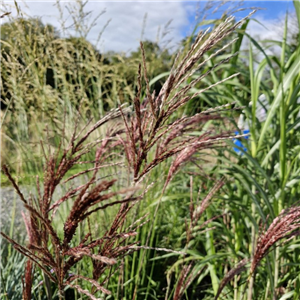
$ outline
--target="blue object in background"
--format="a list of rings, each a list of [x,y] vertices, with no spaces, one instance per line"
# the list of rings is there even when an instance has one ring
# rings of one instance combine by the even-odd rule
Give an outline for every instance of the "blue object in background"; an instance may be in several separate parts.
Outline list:
[[[240,139],[234,139],[233,142],[235,145],[241,148],[242,148],[246,153],[247,149],[242,143]],[[243,155],[243,152],[239,149],[234,147],[233,150],[239,154]],[[249,130],[245,130],[241,131],[242,134],[247,134],[251,131]],[[235,131],[235,134],[238,135],[241,133],[238,131]],[[243,137],[243,139],[249,139],[249,136],[245,136],[247,137]]]

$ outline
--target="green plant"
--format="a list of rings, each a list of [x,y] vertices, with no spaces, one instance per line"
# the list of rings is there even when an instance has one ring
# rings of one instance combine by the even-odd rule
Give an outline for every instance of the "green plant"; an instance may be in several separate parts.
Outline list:
[[[221,289],[233,279],[234,285],[234,299],[275,299],[285,293],[296,300],[299,296],[299,290],[298,286],[299,278],[295,263],[299,254],[297,250],[291,251],[298,248],[298,240],[291,238],[298,236],[299,219],[297,202],[299,198],[299,148],[298,141],[300,137],[297,129],[299,122],[299,108],[297,102],[299,98],[299,44],[294,48],[295,52],[291,53],[287,40],[287,15],[282,42],[272,41],[265,41],[265,43],[281,45],[281,56],[267,55],[262,45],[246,33],[251,42],[249,53],[249,78],[251,85],[249,90],[252,106],[248,105],[246,101],[239,104],[246,105],[244,115],[250,130],[250,139],[242,141],[248,150],[240,149],[242,156],[233,151],[229,157],[220,150],[219,159],[229,165],[225,174],[235,179],[227,185],[229,195],[225,197],[231,202],[228,206],[233,211],[240,207],[245,218],[242,222],[240,214],[232,213],[232,225],[235,231],[233,247],[230,251],[237,266],[231,270],[221,283]],[[263,57],[262,61],[254,62],[253,47],[257,48]],[[259,104],[266,115],[265,120],[259,120],[256,109]],[[284,238],[294,241],[290,244],[275,245],[275,242]],[[248,278],[238,274],[244,271],[249,262]],[[298,20],[300,19],[299,10],[299,1],[294,1]],[[238,282],[245,282],[238,286]],[[258,267],[259,263],[264,267]],[[255,277],[261,279],[255,281]]]
[[[137,246],[133,243],[126,243],[127,239],[136,234],[139,224],[135,222],[125,226],[126,218],[135,203],[142,199],[150,184],[147,179],[152,170],[172,156],[176,156],[165,177],[160,199],[166,187],[180,167],[199,151],[210,147],[215,143],[228,137],[226,133],[215,134],[203,133],[198,136],[192,134],[202,124],[217,117],[213,115],[219,108],[200,113],[190,117],[174,115],[178,108],[186,104],[193,97],[187,94],[193,86],[208,75],[209,71],[185,86],[180,85],[199,67],[197,62],[202,58],[203,54],[235,30],[244,20],[232,26],[230,19],[221,24],[202,45],[201,42],[204,36],[201,32],[184,59],[176,61],[166,82],[157,97],[150,90],[144,49],[141,43],[146,95],[146,99],[142,102],[142,65],[139,66],[137,83],[139,88],[134,99],[133,110],[127,121],[127,112],[121,107],[109,113],[88,129],[84,128],[78,132],[78,124],[69,138],[64,130],[58,149],[54,153],[49,146],[47,151],[43,148],[46,160],[42,190],[37,178],[37,196],[26,199],[5,165],[1,168],[13,185],[29,213],[25,221],[29,237],[27,248],[21,245],[2,232],[1,234],[21,253],[30,259],[26,266],[25,285],[23,295],[24,299],[31,299],[32,271],[32,262],[44,272],[46,278],[56,284],[59,298],[63,299],[65,288],[69,286],[94,299],[97,291],[102,294],[110,293],[104,286],[118,267],[114,267],[122,257],[130,252],[146,247],[151,235],[148,235],[145,246]],[[101,237],[95,238],[88,221],[93,213],[104,210],[113,205],[120,205],[119,211],[114,216],[109,228]],[[58,200],[53,197],[55,191],[69,171],[76,164],[92,164],[93,166],[66,179],[66,182],[85,174],[91,173],[91,177],[82,185],[72,187]],[[55,225],[55,215],[61,204],[69,200],[73,202],[64,222],[63,236]],[[92,278],[81,274],[69,274],[75,265],[83,261],[85,257],[90,257],[93,267]],[[105,136],[95,141],[89,140],[91,134],[106,123],[120,117],[123,121],[120,125],[115,124],[113,130],[108,130]],[[110,171],[117,165],[124,168],[119,175],[127,178],[127,187],[117,186]],[[73,240],[80,227],[84,223],[84,232],[79,242]],[[77,280],[89,282],[91,287],[89,292],[76,283]],[[85,156],[96,146],[94,161],[86,161]],[[225,81],[224,79],[198,92],[194,96],[199,95],[204,91]],[[134,195],[142,183],[144,187],[138,195]],[[229,60],[231,55],[212,68],[212,70],[220,64]],[[157,205],[154,217],[155,219],[160,200]],[[48,288],[48,297],[51,297],[51,292]],[[104,175],[108,180],[101,179]],[[135,287],[134,298],[137,291]],[[112,190],[115,185],[116,191]]]

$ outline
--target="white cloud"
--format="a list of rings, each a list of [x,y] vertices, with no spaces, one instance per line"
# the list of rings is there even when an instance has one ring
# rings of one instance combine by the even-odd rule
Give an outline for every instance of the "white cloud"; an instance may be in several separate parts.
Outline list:
[[[188,14],[186,7],[187,3],[180,1],[153,1],[149,2],[137,1],[121,1],[116,2],[112,1],[89,1],[84,8],[85,12],[91,11],[88,22],[90,23],[102,10],[107,10],[97,21],[95,26],[90,31],[88,38],[92,43],[96,42],[98,35],[102,30],[109,20],[111,20],[102,35],[99,47],[101,51],[111,51],[124,52],[133,51],[138,48],[143,26],[144,19],[146,12],[147,15],[143,38],[149,40],[156,41],[159,27],[161,34],[165,25],[172,19],[170,34],[164,40],[172,39],[172,46],[176,45],[183,37],[182,32],[189,25]],[[59,21],[59,12],[54,1],[24,1],[19,3],[21,10],[30,16],[36,16],[41,17],[43,22],[53,24],[56,28],[61,29]],[[64,17],[68,19],[66,23],[69,27],[72,21],[71,16],[67,17],[68,13],[66,7],[72,5],[76,5],[76,2],[66,2],[60,1],[61,8],[63,6]],[[16,16],[16,10],[12,1],[5,1],[6,4],[11,5],[11,12]]]
[[[184,38],[184,34],[188,34],[192,32],[195,24],[195,17],[204,10],[205,2],[181,1],[168,0],[164,1],[142,1],[138,0],[132,1],[121,0],[117,1],[102,1],[90,0],[86,5],[84,9],[85,12],[91,11],[92,13],[87,21],[91,23],[94,18],[100,13],[105,10],[106,12],[100,16],[95,25],[91,30],[87,38],[95,45],[97,37],[109,20],[111,20],[101,36],[101,40],[97,47],[103,52],[110,51],[123,52],[127,53],[131,51],[135,51],[138,47],[142,32],[145,14],[147,13],[146,23],[144,29],[143,40],[147,39],[152,41],[156,41],[159,28],[162,33],[166,24],[171,20],[169,34],[160,41],[160,46],[170,39],[173,41],[168,45],[176,49],[179,42]],[[253,16],[262,24],[260,24],[252,20],[249,24],[248,29],[248,33],[258,41],[266,39],[282,40],[284,16],[279,16],[275,19],[265,18],[264,15]],[[30,1],[26,0],[22,2],[17,1],[21,8],[27,15],[41,17],[43,22],[53,24],[59,31],[62,28],[59,21],[60,14],[54,1]],[[68,15],[67,6],[76,6],[76,1],[62,1],[58,1],[63,9],[66,26],[72,25],[72,18]],[[16,10],[13,1],[4,0],[4,4],[11,5],[10,9],[6,8],[7,10],[12,11],[12,15],[16,16]],[[280,47],[274,47],[267,52],[278,53]],[[243,49],[248,48],[247,43],[243,43]],[[69,34],[74,34],[74,31],[70,30]],[[1,19],[2,23],[7,19]]]

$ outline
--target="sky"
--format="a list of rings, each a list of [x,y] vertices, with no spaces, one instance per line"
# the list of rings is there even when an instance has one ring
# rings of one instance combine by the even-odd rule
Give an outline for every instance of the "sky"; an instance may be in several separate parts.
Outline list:
[[[86,38],[102,52],[111,51],[129,53],[137,49],[140,40],[149,40],[158,42],[162,48],[167,47],[175,50],[182,39],[191,33],[201,18],[207,13],[206,20],[219,18],[225,11],[233,12],[239,8],[260,7],[265,9],[257,11],[254,17],[258,22],[251,22],[249,26],[249,32],[258,38],[265,39],[275,39],[280,40],[286,11],[294,14],[293,1],[244,1],[243,6],[239,7],[239,1],[232,1],[220,7],[221,1],[164,1],[137,1],[103,1],[89,0],[82,10],[85,12],[90,12],[85,21],[88,26],[93,24],[93,20],[96,19]],[[60,11],[54,1],[45,0],[43,1],[17,1],[20,8],[26,15],[33,17],[40,17],[43,23],[53,24],[61,32],[61,36],[74,35],[72,27],[73,22],[70,13],[78,7],[75,1],[59,1]],[[1,9],[2,11],[11,11],[13,16],[18,15],[13,1],[4,0]],[[252,9],[234,12],[237,20],[247,15]],[[63,33],[61,19],[65,20],[65,26],[69,29]],[[10,20],[7,18],[2,18],[1,23]],[[208,7],[212,2],[214,7]]]

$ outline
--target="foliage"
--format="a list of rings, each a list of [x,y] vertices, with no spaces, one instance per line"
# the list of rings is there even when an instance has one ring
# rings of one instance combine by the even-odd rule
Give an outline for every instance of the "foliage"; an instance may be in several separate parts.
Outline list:
[[[231,292],[234,299],[262,299],[263,297],[275,299],[286,294],[297,300],[299,293],[298,284],[299,278],[295,265],[298,254],[297,250],[299,242],[291,237],[298,235],[299,220],[297,216],[299,196],[299,132],[298,128],[300,120],[299,107],[299,40],[293,54],[287,42],[287,16],[282,42],[267,41],[281,46],[281,55],[267,55],[261,44],[246,33],[240,30],[241,35],[250,39],[249,60],[249,70],[243,70],[243,82],[250,82],[244,86],[235,78],[231,86],[225,90],[232,93],[231,99],[235,99],[239,105],[246,106],[243,112],[244,126],[249,126],[250,132],[250,140],[241,140],[248,150],[237,147],[240,151],[220,149],[217,158],[228,167],[221,172],[229,179],[226,185],[226,194],[223,196],[226,204],[226,210],[231,212],[227,222],[228,230],[231,229],[229,245],[223,249],[228,255],[224,268],[232,268],[221,283],[221,290],[231,281],[232,287],[226,287],[224,294]],[[284,237],[290,237],[293,243],[275,247],[275,242]],[[263,58],[259,61],[254,61],[253,46],[260,52]],[[233,92],[231,87],[241,87],[245,91],[244,97]],[[225,85],[212,90],[217,95],[224,94]],[[227,72],[220,74],[215,74],[215,80],[220,80]],[[237,123],[233,115],[231,127],[237,128]],[[246,274],[241,273],[250,262],[251,266]],[[252,95],[250,100],[246,95]],[[256,107],[260,107],[259,114]],[[294,251],[294,256],[289,254]],[[262,114],[267,115],[263,119]]]
[[[248,20],[237,28],[232,18],[211,21],[213,28],[204,35],[196,33],[186,40],[171,69],[172,56],[157,44],[148,41],[137,51],[126,57],[116,53],[103,56],[86,40],[85,17],[82,10],[74,24],[80,29],[80,37],[61,38],[55,30],[34,20],[26,22],[19,20],[4,25],[14,29],[5,39],[2,55],[6,70],[1,84],[9,85],[4,101],[7,105],[2,123],[8,153],[16,153],[15,159],[3,157],[10,170],[4,169],[11,181],[23,185],[22,172],[38,175],[41,181],[40,193],[23,197],[30,212],[24,219],[30,232],[41,231],[43,238],[38,242],[33,237],[25,247],[21,241],[14,241],[15,248],[40,263],[42,272],[30,277],[33,266],[5,244],[2,278],[6,288],[0,291],[21,298],[10,288],[13,283],[8,270],[23,273],[26,265],[24,297],[35,297],[53,298],[59,293],[77,299],[87,299],[86,293],[104,296],[108,299],[287,299],[298,299],[300,294],[299,259],[299,142],[299,42],[296,37],[289,45],[286,26],[282,41],[266,41],[281,46],[281,55],[266,54],[265,43],[254,40],[247,32]],[[237,153],[231,148],[235,145],[229,140],[227,148],[220,140],[244,129],[238,127],[239,106],[243,106],[242,116],[250,130],[250,139],[239,138],[246,148]],[[25,40],[24,30],[33,40],[29,46],[14,50],[8,46]],[[260,105],[265,108],[266,119],[257,118],[256,109]],[[242,51],[242,41],[248,38],[250,42],[249,51]],[[98,121],[94,127],[86,122],[92,116]],[[38,56],[46,51],[42,39],[48,40],[48,54]],[[5,229],[4,236],[12,242],[12,235]],[[26,88],[35,91],[35,95],[26,95]],[[299,24],[299,0],[295,4]],[[56,208],[55,217],[51,220],[51,214]],[[30,22],[39,24],[35,30]],[[133,106],[120,107],[123,102]],[[45,173],[41,173],[42,165],[46,166]],[[46,252],[51,262],[44,260]],[[262,55],[255,56],[253,48]],[[14,74],[22,78],[18,83]],[[44,92],[46,85],[51,94]],[[57,244],[61,252],[55,252]],[[144,63],[139,66],[141,56]],[[69,178],[70,182],[60,183]]]
[[[91,117],[103,116],[105,112],[123,103],[132,103],[137,89],[135,78],[138,62],[135,54],[128,58],[117,54],[111,57],[105,58],[83,37],[60,38],[58,33],[52,26],[44,25],[37,19],[24,19],[20,18],[4,24],[1,28],[2,32],[1,67],[1,108],[4,113],[1,126],[3,130],[2,137],[4,150],[1,154],[2,162],[8,164],[14,172],[27,177],[38,172],[44,162],[39,140],[44,131],[51,129],[56,136],[60,135],[62,128],[61,116],[63,111],[68,121],[66,130],[72,130],[74,115],[79,107],[83,118],[82,126]],[[152,77],[166,70],[166,59],[162,60],[158,58],[160,51],[155,54],[157,64],[151,64],[147,61],[148,75]],[[33,154],[28,146],[28,140],[37,147]],[[158,93],[161,87],[161,81],[157,81],[154,87]],[[52,138],[52,146],[59,147],[57,138]],[[5,153],[14,153],[15,160],[11,160]],[[26,161],[36,161],[36,166],[30,166]],[[149,49],[147,44],[146,52],[150,53]]]
[[[135,110],[126,112],[121,106],[116,110],[112,110],[88,129],[89,123],[81,130],[76,126],[69,138],[64,131],[58,150],[53,152],[50,147],[47,151],[42,144],[46,162],[43,179],[43,190],[37,177],[37,196],[26,199],[5,165],[1,168],[14,187],[30,216],[24,216],[29,241],[26,248],[1,231],[2,236],[12,244],[14,248],[29,259],[25,268],[23,299],[31,299],[32,292],[33,270],[34,265],[40,268],[47,279],[56,284],[59,299],[63,299],[65,287],[73,287],[77,292],[88,296],[92,299],[97,299],[94,293],[111,294],[104,286],[118,269],[110,266],[117,265],[119,260],[133,251],[143,247],[127,241],[131,236],[136,236],[139,224],[144,217],[125,225],[130,211],[137,202],[141,201],[153,183],[148,178],[154,168],[170,158],[176,156],[164,178],[164,184],[160,198],[169,183],[182,164],[186,163],[193,155],[203,149],[208,149],[215,143],[229,137],[226,133],[192,135],[196,130],[201,131],[200,125],[212,119],[219,118],[213,114],[219,109],[207,111],[188,117],[176,114],[179,107],[183,106],[194,96],[204,92],[200,91],[193,95],[188,94],[195,84],[207,76],[210,71],[185,86],[181,84],[194,73],[203,54],[221,40],[233,32],[244,20],[233,25],[227,21],[220,25],[205,42],[201,43],[204,36],[201,32],[184,58],[176,61],[168,78],[157,96],[150,91],[144,48],[141,43],[143,66],[139,65],[137,82],[138,88],[133,105]],[[115,205],[120,206],[108,228],[101,237],[95,238],[88,219],[91,215]],[[65,177],[65,183],[88,173],[92,174],[85,184],[71,186],[64,195],[55,200],[54,192]],[[55,226],[55,216],[58,209],[68,200],[75,198],[65,219],[62,235]],[[75,265],[81,262],[85,257],[89,257],[93,266],[91,278],[85,274],[76,274],[69,275]],[[108,129],[105,135],[99,139],[89,141],[90,135],[106,123],[121,117],[123,121],[119,126],[116,122],[113,129]],[[191,222],[196,224],[207,206],[205,198],[198,210],[191,210],[192,217]],[[66,178],[67,172],[75,165],[92,165],[92,167]],[[119,169],[118,176],[127,178],[127,186],[115,186],[114,172],[117,165]],[[81,223],[87,228],[78,241],[73,241]],[[84,155],[96,146],[95,155],[92,161],[88,161]],[[89,292],[73,281],[85,281],[91,284]],[[146,100],[142,99],[142,70],[145,83]],[[174,296],[179,297],[184,291],[179,283]],[[140,185],[144,186],[138,195],[134,195]],[[227,78],[211,85],[215,86],[227,80]],[[131,113],[127,121],[127,112]],[[136,288],[132,296],[136,297]],[[48,297],[53,293],[48,290]],[[221,62],[229,61],[230,57]]]

